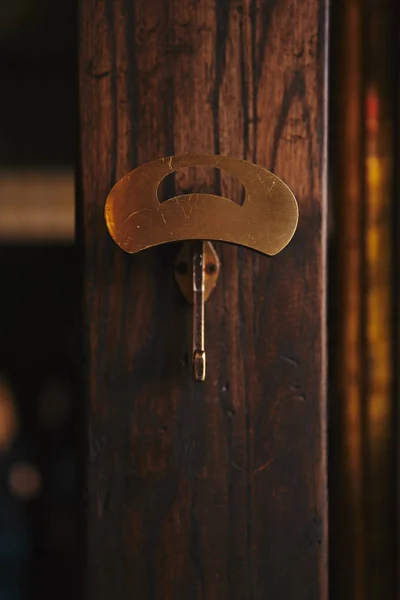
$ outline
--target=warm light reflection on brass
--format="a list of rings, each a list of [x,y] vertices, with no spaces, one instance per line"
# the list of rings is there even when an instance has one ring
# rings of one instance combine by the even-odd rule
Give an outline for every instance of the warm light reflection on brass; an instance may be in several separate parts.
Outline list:
[[[212,240],[228,242],[248,247],[268,255],[275,255],[288,244],[295,232],[298,220],[298,206],[292,192],[278,177],[260,166],[235,158],[211,155],[183,155],[159,159],[138,167],[123,177],[111,190],[106,201],[105,210],[106,223],[111,236],[122,249],[129,253],[134,253],[150,247],[169,242],[192,240]],[[213,194],[197,193],[176,196],[162,203],[158,200],[157,189],[165,177],[181,168],[201,165],[215,167],[226,171],[240,180],[246,191],[244,204],[240,206],[227,198]]]

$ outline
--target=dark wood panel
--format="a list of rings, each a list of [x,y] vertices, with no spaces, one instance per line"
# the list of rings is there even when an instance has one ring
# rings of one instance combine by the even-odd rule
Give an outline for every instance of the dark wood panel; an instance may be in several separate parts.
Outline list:
[[[81,142],[89,403],[87,427],[89,446],[87,478],[87,598],[187,599],[318,599],[326,597],[325,370],[324,308],[325,224],[324,167],[325,30],[326,14],[322,2],[189,0],[81,0]],[[125,255],[108,237],[103,221],[103,206],[107,193],[116,180],[138,164],[166,155],[191,152],[221,153],[253,160],[273,171],[291,186],[300,202],[300,227],[291,245],[273,260],[233,246],[219,245],[223,273],[206,309],[207,323],[208,381],[203,385],[192,383],[188,357],[192,317],[173,280],[173,261],[178,249],[174,245],[156,248],[134,256]],[[231,179],[200,168],[175,176],[176,190],[221,191],[237,200],[240,192]]]
[[[76,121],[77,69],[77,46],[78,38],[77,15],[78,0],[17,0],[11,4],[7,2],[0,5],[0,69],[2,76],[2,93],[0,97],[0,127],[1,131],[0,162],[2,167],[72,166],[76,158],[77,132]]]

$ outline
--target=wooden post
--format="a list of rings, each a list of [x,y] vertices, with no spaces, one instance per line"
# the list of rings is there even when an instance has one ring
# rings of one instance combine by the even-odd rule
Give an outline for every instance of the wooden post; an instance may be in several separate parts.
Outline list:
[[[332,307],[332,349],[330,425],[330,558],[332,597],[344,600],[374,600],[378,598],[392,599],[396,597],[396,492],[395,453],[397,400],[395,396],[397,368],[395,358],[399,350],[395,341],[397,308],[394,304],[398,264],[393,236],[398,200],[395,190],[395,139],[396,125],[394,84],[397,67],[395,59],[397,40],[393,23],[399,22],[395,14],[399,3],[395,0],[340,0],[335,3],[332,52],[333,61],[338,65],[331,81],[332,93],[332,190],[335,209],[335,233],[332,245],[331,295]]]
[[[325,600],[326,588],[325,339],[325,128],[326,10],[322,0],[276,0],[81,0],[80,84],[82,228],[85,267],[88,405],[86,429],[88,438],[86,514],[87,562],[84,578],[87,599],[260,600],[265,598]],[[174,281],[175,245],[160,247],[131,256],[121,251],[107,235],[103,218],[104,200],[115,181],[135,166],[163,156],[193,152],[224,154],[252,160],[273,171],[293,189],[300,206],[300,225],[291,245],[272,259],[230,245],[218,245],[222,265],[219,283],[206,306],[207,383],[193,384],[189,362],[191,308],[186,306]],[[205,168],[176,174],[176,190],[201,189],[233,197],[238,193],[230,179]]]

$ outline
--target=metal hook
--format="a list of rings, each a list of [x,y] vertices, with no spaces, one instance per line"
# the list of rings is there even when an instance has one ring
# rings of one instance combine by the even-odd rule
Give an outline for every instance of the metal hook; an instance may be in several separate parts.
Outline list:
[[[204,245],[203,241],[194,241],[192,244],[192,262],[193,284],[193,371],[195,381],[204,381],[206,373],[206,360],[204,332],[205,306],[204,296],[205,290],[204,255],[203,247]]]
[[[175,278],[182,293],[188,302],[193,305],[193,348],[192,352],[193,368],[193,373],[195,381],[201,382],[205,380],[206,372],[205,329],[205,304],[216,284],[220,268],[220,260],[212,244],[208,241],[200,241],[184,242],[177,256],[175,264]]]

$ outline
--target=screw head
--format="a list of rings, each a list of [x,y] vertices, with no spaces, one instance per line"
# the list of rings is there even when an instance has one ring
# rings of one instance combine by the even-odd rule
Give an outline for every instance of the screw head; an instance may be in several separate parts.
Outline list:
[[[180,275],[184,275],[187,273],[188,267],[186,263],[184,262],[178,262],[176,266],[176,270]]]
[[[211,275],[215,273],[217,269],[217,265],[214,263],[210,263],[212,262],[208,263],[207,264],[205,270],[208,275]]]

